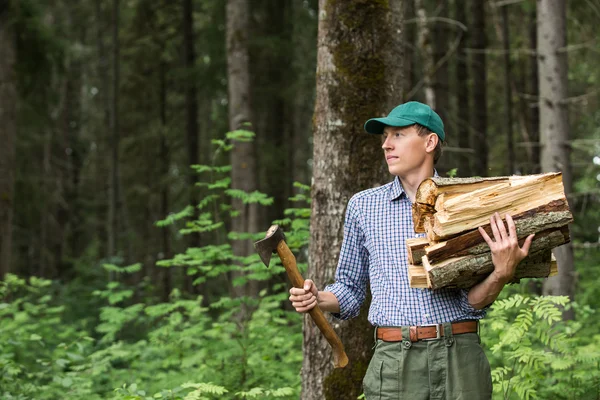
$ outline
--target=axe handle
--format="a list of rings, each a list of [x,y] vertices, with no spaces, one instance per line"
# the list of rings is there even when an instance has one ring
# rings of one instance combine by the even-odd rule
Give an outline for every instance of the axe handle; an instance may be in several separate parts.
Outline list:
[[[337,368],[342,368],[346,366],[348,362],[348,358],[346,354],[342,343],[332,327],[327,320],[321,309],[317,305],[309,311],[311,317],[331,346],[333,351],[334,365]],[[278,245],[276,250],[279,256],[293,286],[299,288],[303,288],[304,284],[304,279],[298,270],[295,257],[283,239]]]

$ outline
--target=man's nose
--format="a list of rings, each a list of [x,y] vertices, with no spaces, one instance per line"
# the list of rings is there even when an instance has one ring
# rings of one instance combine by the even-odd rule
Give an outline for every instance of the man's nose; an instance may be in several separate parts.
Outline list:
[[[382,149],[386,150],[391,148],[391,143],[390,145],[389,139],[390,138],[386,137],[383,142],[382,145]]]

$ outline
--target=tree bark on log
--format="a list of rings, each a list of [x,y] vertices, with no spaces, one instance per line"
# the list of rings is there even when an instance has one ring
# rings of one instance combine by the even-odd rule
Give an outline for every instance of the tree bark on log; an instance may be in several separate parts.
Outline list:
[[[545,250],[531,255],[520,263],[517,267],[513,278],[508,284],[519,283],[522,278],[542,278],[555,276],[558,272],[557,262],[550,250]],[[421,265],[410,265],[408,270],[409,284],[411,288],[431,289],[429,277],[425,268]],[[484,279],[488,275],[478,275],[462,280],[452,287],[467,289],[473,287]]]
[[[448,258],[467,255],[479,254],[489,251],[489,247],[477,229],[467,233],[437,244],[425,247],[424,250],[430,261],[434,263]],[[520,216],[513,217],[517,233],[517,237],[522,238],[534,233],[539,232],[536,237],[543,235],[549,230],[555,230],[559,227],[568,237],[568,228],[566,225],[574,220],[570,211],[560,211],[536,215],[532,217]],[[483,227],[488,235],[493,235],[490,224]]]
[[[427,256],[422,257],[422,262],[428,274],[432,289],[437,289],[450,286],[456,286],[460,282],[478,275],[486,275],[492,272],[494,268],[492,261],[491,251],[482,254],[458,257],[447,260],[434,264],[430,263]],[[533,240],[530,249],[531,256],[539,252],[551,249],[566,243],[570,240],[569,236],[566,236],[562,230],[556,230]]]
[[[409,263],[411,265],[416,265],[421,264],[421,260],[422,256],[426,255],[425,247],[429,245],[429,241],[425,238],[411,238],[406,240],[406,245]]]

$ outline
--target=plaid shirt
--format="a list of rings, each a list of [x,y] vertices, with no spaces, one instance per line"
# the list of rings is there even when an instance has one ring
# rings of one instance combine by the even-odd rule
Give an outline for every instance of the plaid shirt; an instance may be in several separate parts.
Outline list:
[[[485,310],[475,310],[467,300],[467,290],[455,289],[441,289],[437,290],[410,288],[408,278],[408,262],[405,242],[407,238],[421,237],[425,234],[415,234],[412,219],[412,204],[403,189],[398,177],[392,182],[380,187],[363,191],[353,196],[348,203],[344,227],[344,236],[334,283],[323,289],[333,293],[339,301],[340,313],[333,316],[343,320],[357,316],[366,296],[366,285],[369,280],[372,297],[368,318],[372,325],[380,326],[424,325],[470,319],[482,319],[485,315]]]

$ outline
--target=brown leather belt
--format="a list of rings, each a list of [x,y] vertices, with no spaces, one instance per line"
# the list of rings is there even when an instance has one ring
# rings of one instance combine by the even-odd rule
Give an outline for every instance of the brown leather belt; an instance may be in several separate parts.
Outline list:
[[[434,325],[412,326],[409,327],[410,339],[411,342],[416,342],[420,340],[425,340],[438,339],[444,336],[444,328],[443,324],[432,324]],[[377,339],[389,342],[402,341],[402,329],[395,327],[376,327]],[[452,334],[454,335],[468,333],[478,333],[478,321],[472,320],[452,323]]]

